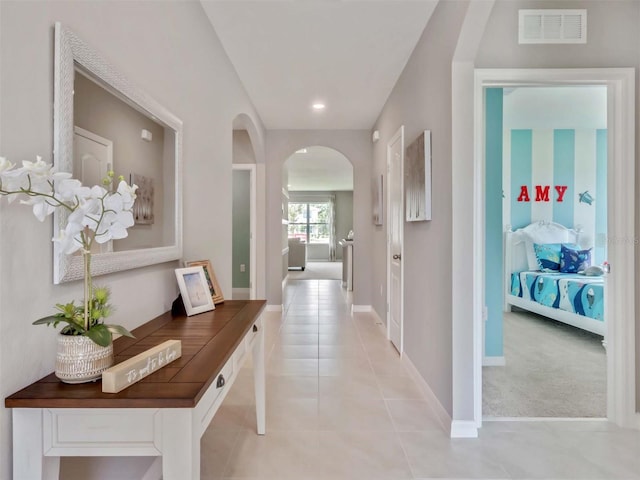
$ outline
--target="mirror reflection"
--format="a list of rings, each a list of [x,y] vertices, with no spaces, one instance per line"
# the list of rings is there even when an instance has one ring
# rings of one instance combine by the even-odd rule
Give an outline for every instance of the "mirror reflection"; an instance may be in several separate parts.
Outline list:
[[[54,119],[54,163],[59,170],[69,172],[88,186],[100,184],[109,170],[140,187],[134,209],[135,225],[128,229],[128,237],[100,246],[92,258],[91,269],[94,276],[176,260],[182,257],[182,192],[181,164],[182,122],[164,107],[127,79],[72,31],[61,24],[55,24]],[[66,254],[54,243],[53,262],[54,284],[84,278],[83,263],[79,256]],[[54,216],[54,234],[66,226],[67,213],[55,211]]]
[[[138,185],[137,198],[134,207],[135,225],[129,229],[129,237],[97,246],[99,252],[118,251],[165,246],[175,243],[172,219],[165,216],[165,205],[173,205],[173,190],[164,186],[173,184],[173,178],[166,178],[172,173],[175,160],[175,132],[127,103],[76,66],[74,81],[74,114],[73,175],[88,186],[101,184],[108,171],[114,171],[116,176],[124,176],[127,181]],[[165,228],[166,223],[172,228]]]

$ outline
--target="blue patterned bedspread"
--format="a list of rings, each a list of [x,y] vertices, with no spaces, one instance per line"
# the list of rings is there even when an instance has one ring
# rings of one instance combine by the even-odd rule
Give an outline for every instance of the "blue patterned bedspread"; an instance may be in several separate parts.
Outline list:
[[[601,321],[604,319],[603,282],[603,277],[592,277],[575,274],[536,272],[527,271],[512,273],[511,282],[511,294],[527,300],[531,300],[546,306],[563,310]]]

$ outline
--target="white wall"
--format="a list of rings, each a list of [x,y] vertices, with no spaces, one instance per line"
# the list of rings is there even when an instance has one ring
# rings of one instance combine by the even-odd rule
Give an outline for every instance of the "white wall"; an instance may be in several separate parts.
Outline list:
[[[380,131],[380,140],[374,145],[374,163],[373,176],[385,174],[385,199],[387,194],[386,177],[386,150],[388,142],[401,125],[405,125],[405,145],[410,144],[424,129],[432,131],[432,221],[404,223],[404,344],[405,352],[429,385],[444,408],[451,414],[452,408],[451,251],[452,228],[451,159],[451,61],[468,2],[439,2],[429,21],[421,38],[391,94],[374,128]],[[373,306],[380,317],[386,321],[386,230],[388,217],[385,211],[383,227],[375,227],[373,239],[373,275],[372,286]]]
[[[14,160],[33,159],[37,153],[50,160],[53,147],[53,23],[61,21],[97,50],[120,71],[184,122],[184,233],[185,259],[211,259],[223,291],[231,292],[231,191],[232,123],[238,114],[246,113],[259,128],[252,132],[256,148],[263,143],[264,130],[238,78],[199,4],[195,2],[4,2],[0,3],[0,154]],[[39,223],[28,209],[1,201],[0,208],[0,388],[3,398],[50,372],[54,369],[55,331],[50,328],[31,326],[31,321],[51,313],[55,303],[82,298],[82,285],[78,282],[56,286],[52,285],[52,221]],[[172,262],[97,278],[97,283],[109,284],[116,309],[111,321],[132,328],[169,309],[177,293],[173,270],[179,262]],[[11,479],[11,412],[0,407],[0,479]],[[106,461],[111,467],[111,478],[127,478],[122,468],[130,462]],[[83,480],[106,477],[97,472],[92,476],[82,476]],[[263,150],[255,155],[265,157]]]
[[[353,300],[355,305],[371,305],[370,263],[372,252],[371,248],[372,222],[371,187],[371,166],[372,148],[370,132],[357,130],[272,130],[267,133],[266,153],[267,237],[266,247],[267,297],[268,305],[280,305],[282,301],[281,276],[282,243],[281,236],[281,203],[283,164],[295,151],[308,146],[326,146],[337,150],[347,157],[354,167],[354,185],[353,200],[354,224],[353,228],[356,244],[354,248],[354,285]]]

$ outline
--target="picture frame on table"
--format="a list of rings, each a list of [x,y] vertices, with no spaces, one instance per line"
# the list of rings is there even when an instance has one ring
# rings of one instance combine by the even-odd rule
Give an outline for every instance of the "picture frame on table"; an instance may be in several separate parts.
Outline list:
[[[209,290],[214,304],[218,304],[224,302],[223,294],[218,282],[213,268],[209,260],[197,260],[193,261],[184,261],[185,267],[193,267],[202,266],[204,270]]]
[[[195,266],[191,267],[174,269],[181,294],[187,317],[215,309],[212,297],[209,292],[209,287],[203,266]]]

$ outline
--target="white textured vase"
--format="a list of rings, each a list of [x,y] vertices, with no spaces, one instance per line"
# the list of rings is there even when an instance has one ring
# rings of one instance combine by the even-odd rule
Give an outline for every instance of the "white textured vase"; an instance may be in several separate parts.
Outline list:
[[[94,381],[100,378],[103,371],[113,365],[114,361],[112,344],[106,347],[99,346],[88,337],[84,336],[73,336],[60,334],[58,337],[58,346],[57,350],[55,374],[62,382],[73,384]]]

